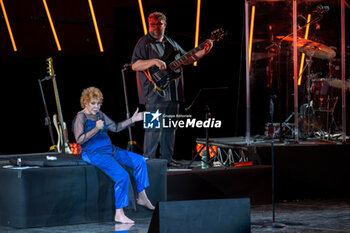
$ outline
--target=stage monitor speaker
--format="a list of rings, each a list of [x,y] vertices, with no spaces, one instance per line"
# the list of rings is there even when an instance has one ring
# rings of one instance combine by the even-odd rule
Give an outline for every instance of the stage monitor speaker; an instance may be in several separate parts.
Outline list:
[[[219,233],[247,233],[251,232],[250,227],[250,198],[237,198],[235,199],[222,199],[204,200],[182,201],[158,202],[154,211],[148,231],[148,233],[177,233],[181,232],[192,233]]]

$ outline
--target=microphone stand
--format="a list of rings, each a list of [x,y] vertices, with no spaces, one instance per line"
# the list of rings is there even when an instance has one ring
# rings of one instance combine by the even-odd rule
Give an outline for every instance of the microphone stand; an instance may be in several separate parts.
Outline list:
[[[276,99],[276,95],[272,95],[270,99],[270,111],[272,130],[271,148],[271,152],[272,180],[272,223],[264,224],[264,227],[271,228],[281,228],[285,227],[285,225],[280,223],[276,223],[275,220],[275,179],[274,152],[274,131],[273,122],[274,108],[274,104],[273,99]]]
[[[129,104],[128,100],[126,84],[125,77],[125,71],[129,69],[131,66],[131,64],[124,64],[123,68],[121,69],[123,84],[124,91],[124,95],[126,107],[126,118],[129,119],[130,117]],[[133,151],[134,147],[133,149],[134,145],[135,145],[139,147],[136,142],[137,141],[133,141],[131,127],[128,127],[129,139],[128,143],[127,150],[132,151]]]

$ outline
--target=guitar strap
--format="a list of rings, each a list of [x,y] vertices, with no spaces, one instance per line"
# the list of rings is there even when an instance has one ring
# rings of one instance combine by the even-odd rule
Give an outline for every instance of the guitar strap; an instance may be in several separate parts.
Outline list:
[[[154,93],[155,91],[160,97],[164,98],[166,96],[166,92],[164,91],[160,91],[156,89],[154,89]]]
[[[147,78],[153,85],[153,92],[156,92],[160,97],[164,98],[166,96],[166,92],[163,90],[162,90],[159,88],[157,86],[153,81],[151,78],[151,76],[148,69],[146,70],[148,71],[144,70],[143,71],[144,73]]]

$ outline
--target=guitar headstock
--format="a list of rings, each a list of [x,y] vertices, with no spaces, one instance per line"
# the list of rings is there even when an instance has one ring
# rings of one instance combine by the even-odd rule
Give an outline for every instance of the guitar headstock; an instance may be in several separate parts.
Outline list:
[[[48,75],[53,76],[55,76],[55,72],[53,66],[53,59],[50,57],[46,59],[46,61],[48,68],[47,66],[47,71]]]
[[[217,29],[211,32],[211,37],[209,38],[213,41],[218,41],[222,39],[223,39],[224,36],[228,34],[221,28],[220,28],[218,29]]]

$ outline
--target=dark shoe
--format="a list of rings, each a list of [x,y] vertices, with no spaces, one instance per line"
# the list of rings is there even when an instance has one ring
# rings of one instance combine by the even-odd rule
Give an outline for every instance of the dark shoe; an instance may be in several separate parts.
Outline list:
[[[170,167],[177,167],[178,168],[183,166],[183,164],[177,161],[172,159],[172,160],[168,162],[167,166]]]

